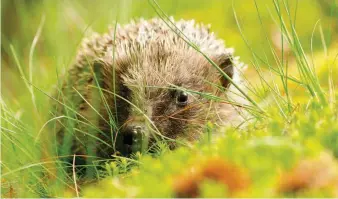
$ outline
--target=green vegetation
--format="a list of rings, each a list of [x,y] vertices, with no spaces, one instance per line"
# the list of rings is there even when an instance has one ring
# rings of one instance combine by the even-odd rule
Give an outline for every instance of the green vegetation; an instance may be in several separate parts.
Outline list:
[[[282,119],[278,117],[271,117],[267,122],[248,126],[248,130],[242,131],[226,129],[226,136],[225,131],[217,132],[225,135],[214,143],[210,143],[206,139],[195,145],[192,149],[182,148],[172,152],[167,150],[158,157],[142,156],[137,159],[137,163],[130,162],[135,167],[129,172],[124,174],[124,164],[112,163],[107,166],[107,170],[111,170],[112,176],[106,178],[97,185],[87,187],[84,191],[84,197],[96,197],[98,193],[102,193],[102,197],[165,197],[182,196],[186,197],[195,196],[190,192],[195,182],[198,186],[197,190],[201,197],[258,197],[262,196],[269,197],[286,197],[290,196],[313,197],[330,197],[335,196],[337,190],[338,164],[330,154],[337,156],[338,145],[337,140],[338,132],[337,115],[329,109],[324,110],[320,113],[316,110],[305,110],[307,107],[300,107],[299,112],[294,115],[293,122],[287,127]],[[220,179],[210,174],[203,178],[198,175],[201,168],[206,167],[220,173],[226,173],[224,177]],[[304,174],[298,174],[293,169],[303,159],[315,168],[305,168]],[[247,175],[247,182],[242,182],[244,186],[231,180],[233,175],[242,179],[240,175]],[[294,182],[290,179],[283,181],[289,185],[280,184],[281,179],[286,179],[289,175],[294,181],[298,180],[301,182]],[[228,164],[233,170],[222,169],[221,164]],[[328,169],[331,176],[325,176]],[[311,104],[312,107],[318,107],[318,104]],[[289,136],[282,136],[283,132]],[[233,187],[238,186],[238,191]],[[290,171],[295,173],[288,175]],[[240,170],[235,170],[236,166]],[[227,189],[227,185],[232,187]]]
[[[104,0],[99,1],[19,1],[3,0],[1,8],[2,18],[1,121],[1,196],[6,197],[72,197],[80,195],[87,197],[194,197],[338,197],[338,113],[337,98],[338,53],[337,32],[338,1],[328,0],[291,1],[285,0],[259,0],[215,1],[195,0],[176,1],[162,0],[158,1]],[[96,174],[100,181],[85,185],[78,184],[77,176],[68,179],[63,173],[65,169],[56,156],[52,155],[57,150],[54,145],[55,141],[47,126],[51,114],[49,109],[50,93],[62,74],[72,63],[79,43],[89,30],[104,32],[111,22],[127,23],[132,18],[160,16],[165,20],[167,15],[177,18],[191,19],[211,25],[213,31],[224,40],[226,45],[234,47],[248,67],[243,76],[243,85],[249,98],[258,105],[250,110],[251,117],[238,128],[219,128],[210,123],[205,126],[205,136],[191,147],[181,147],[173,151],[169,150],[166,142],[160,141],[154,154],[135,154],[133,158],[112,157],[112,161],[102,164]],[[210,139],[211,134],[219,135]]]

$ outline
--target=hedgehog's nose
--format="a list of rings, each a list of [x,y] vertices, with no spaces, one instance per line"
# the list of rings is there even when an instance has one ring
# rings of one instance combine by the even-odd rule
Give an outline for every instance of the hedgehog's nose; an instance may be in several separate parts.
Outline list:
[[[143,127],[136,125],[134,126],[129,126],[124,128],[123,131],[120,132],[122,137],[121,142],[122,140],[122,149],[120,149],[120,152],[125,156],[129,156],[139,151],[140,152],[144,151],[146,149],[148,140],[146,139],[148,139],[145,135],[145,130]]]
[[[143,133],[142,132],[142,127],[140,126],[131,126],[133,127],[129,127],[122,133],[124,133],[123,138],[123,144],[127,145],[131,145],[137,140],[135,140],[137,136],[137,134]]]

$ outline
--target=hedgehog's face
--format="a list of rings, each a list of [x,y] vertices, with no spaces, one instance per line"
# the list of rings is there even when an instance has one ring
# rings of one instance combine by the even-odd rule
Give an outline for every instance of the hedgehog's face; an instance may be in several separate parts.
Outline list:
[[[130,90],[128,110],[123,110],[129,112],[128,116],[121,125],[121,134],[124,135],[124,144],[129,145],[133,145],[136,137],[143,136],[137,134],[143,134],[152,140],[156,138],[161,139],[171,139],[170,143],[177,139],[196,140],[203,132],[202,128],[206,122],[216,118],[217,107],[217,103],[213,103],[204,95],[219,95],[220,91],[214,84],[220,84],[227,88],[229,85],[229,81],[222,79],[216,69],[197,52],[184,50],[184,53],[173,53],[160,59],[145,59],[130,67],[130,71],[123,76],[123,84]],[[229,55],[223,55],[215,56],[213,60],[224,69],[227,74],[232,77],[233,66],[231,64]]]

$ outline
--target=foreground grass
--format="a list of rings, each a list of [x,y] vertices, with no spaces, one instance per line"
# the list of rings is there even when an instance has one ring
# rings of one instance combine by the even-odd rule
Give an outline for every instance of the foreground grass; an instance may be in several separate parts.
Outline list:
[[[160,156],[155,158],[146,155],[138,157],[137,162],[129,162],[134,165],[130,172],[126,173],[124,171],[128,162],[107,164],[107,169],[111,175],[97,184],[87,187],[83,191],[83,196],[88,197],[102,197],[262,197],[315,197],[337,197],[338,169],[337,159],[338,155],[338,131],[337,112],[330,109],[318,110],[318,104],[311,104],[309,109],[302,105],[295,115],[291,124],[286,124],[276,117],[272,117],[268,121],[258,124],[248,126],[248,130],[242,131],[228,129],[221,132],[224,136],[211,143],[205,139],[191,149],[181,148],[175,151],[164,150]]]

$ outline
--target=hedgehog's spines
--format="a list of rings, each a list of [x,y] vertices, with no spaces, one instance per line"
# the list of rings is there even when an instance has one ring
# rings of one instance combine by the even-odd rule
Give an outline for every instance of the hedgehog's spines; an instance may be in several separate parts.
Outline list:
[[[101,35],[97,33],[93,33],[90,37],[83,39],[82,44],[77,59],[77,65],[82,65],[86,62],[90,61],[94,61],[95,57],[106,57],[106,55],[112,49],[108,47],[112,45],[114,36],[115,35],[116,39],[114,47],[123,52],[127,52],[131,46],[125,44],[129,44],[141,47],[140,50],[148,43],[155,40],[159,40],[163,39],[169,46],[172,43],[177,43],[177,41],[182,40],[178,34],[171,30],[163,20],[158,18],[154,18],[149,20],[140,19],[137,21],[132,21],[128,24],[124,25],[116,24],[116,33],[115,30],[115,24],[110,26],[108,33]],[[223,41],[216,39],[214,34],[210,29],[210,25],[205,25],[201,23],[197,23],[193,20],[182,20],[175,21],[173,17],[169,18],[183,34],[189,38],[189,40],[199,46],[201,50],[207,54],[209,53],[222,52],[227,51],[232,54],[233,50],[224,48]],[[181,47],[187,48],[189,44],[185,44]],[[171,43],[168,39],[170,37]]]

